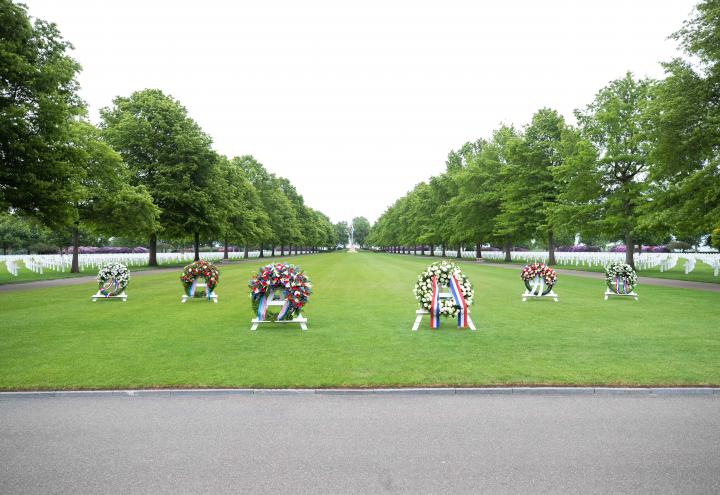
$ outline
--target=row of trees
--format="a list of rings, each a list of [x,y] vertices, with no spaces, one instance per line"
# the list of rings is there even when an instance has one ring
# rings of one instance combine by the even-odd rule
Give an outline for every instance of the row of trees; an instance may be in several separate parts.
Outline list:
[[[311,208],[287,179],[273,175],[251,156],[227,158],[212,150],[212,140],[190,117],[179,101],[154,88],[115,98],[110,106],[101,110],[101,123],[96,127],[87,121],[85,104],[78,96],[77,74],[81,67],[68,55],[71,45],[62,38],[55,25],[28,16],[25,6],[7,0],[0,0],[0,160],[0,206],[3,210],[0,225],[6,232],[23,232],[37,223],[61,235],[67,233],[74,248],[73,270],[77,270],[78,247],[82,236],[146,238],[150,253],[150,265],[156,265],[157,240],[192,240],[197,260],[201,243],[222,242],[227,250],[229,244],[250,245],[284,249],[334,247],[345,239],[327,216]]]
[[[573,243],[578,233],[586,243],[599,244],[620,241],[626,245],[626,262],[632,265],[635,246],[641,243],[658,244],[673,238],[696,245],[714,231],[716,240],[720,233],[720,48],[720,0],[707,0],[697,5],[695,15],[674,36],[694,62],[679,59],[663,64],[668,76],[663,80],[637,79],[630,73],[601,89],[589,105],[575,112],[577,126],[569,125],[559,113],[546,107],[538,111],[522,130],[503,125],[489,138],[470,142],[448,155],[445,172],[420,184],[389,207],[373,227],[367,242],[397,252],[404,252],[407,246],[456,246],[474,244],[480,258],[482,245],[503,246],[508,260],[513,245],[533,243],[548,250],[550,263],[554,263],[555,246]]]

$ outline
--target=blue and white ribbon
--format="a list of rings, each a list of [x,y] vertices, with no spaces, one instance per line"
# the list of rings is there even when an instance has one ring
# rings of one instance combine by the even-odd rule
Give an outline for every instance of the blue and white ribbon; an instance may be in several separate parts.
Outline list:
[[[457,323],[459,328],[467,328],[468,324],[468,309],[462,289],[454,273],[449,280],[449,288],[452,296],[453,296],[456,306],[459,308],[457,318]]]

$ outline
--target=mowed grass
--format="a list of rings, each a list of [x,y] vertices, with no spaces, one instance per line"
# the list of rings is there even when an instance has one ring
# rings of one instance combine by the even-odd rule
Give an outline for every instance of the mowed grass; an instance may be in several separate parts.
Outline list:
[[[521,302],[522,285],[518,272],[463,261],[462,267],[476,287],[476,300],[471,313],[479,331],[458,330],[451,320],[443,320],[440,330],[431,330],[425,318],[419,332],[410,331],[417,307],[411,289],[418,275],[431,259],[368,253],[335,253],[284,259],[300,262],[314,283],[314,292],[304,313],[309,319],[309,331],[302,333],[296,325],[262,325],[255,333],[249,330],[252,314],[246,282],[261,262],[222,266],[218,305],[196,300],[182,305],[179,272],[131,278],[128,303],[109,301],[90,302],[95,284],[0,293],[0,389],[69,389],[171,387],[256,387],[487,386],[511,384],[546,385],[720,385],[720,293],[640,285],[640,302],[621,299],[603,301],[603,281],[560,275],[557,287],[560,303],[544,300]]]

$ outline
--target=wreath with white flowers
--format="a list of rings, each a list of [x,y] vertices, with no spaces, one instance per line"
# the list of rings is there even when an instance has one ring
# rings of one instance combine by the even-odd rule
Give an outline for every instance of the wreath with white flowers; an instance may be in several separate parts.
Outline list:
[[[617,262],[612,262],[605,267],[606,275],[606,282],[609,289],[616,294],[628,294],[632,292],[637,283],[637,275],[633,267],[628,264]]]
[[[551,292],[557,280],[557,273],[551,268],[543,263],[535,262],[524,267],[521,272],[521,278],[524,282],[526,288],[528,292],[532,292],[533,290],[531,283],[537,277],[544,279],[544,290],[542,295],[546,295]]]
[[[433,292],[432,278],[436,276],[437,286],[449,286],[452,275],[455,275],[461,289],[465,303],[469,306],[473,303],[474,290],[469,280],[455,263],[443,260],[429,265],[425,271],[419,276],[414,288],[413,292],[421,308],[430,312]],[[441,316],[455,317],[460,309],[453,298],[441,298],[439,303]]]
[[[251,292],[253,311],[258,315],[258,319],[266,321],[270,319],[285,320],[293,319],[307,303],[312,290],[312,285],[309,279],[299,266],[285,263],[275,263],[261,267],[248,284]],[[278,313],[269,311],[267,303],[277,295],[286,302]]]
[[[187,295],[191,297],[207,297],[209,298],[219,282],[219,270],[213,264],[203,260],[199,260],[184,267],[180,280],[184,288]],[[196,291],[195,289],[198,277],[202,277],[206,284],[206,290]]]
[[[117,296],[123,293],[127,286],[129,281],[129,271],[126,265],[115,262],[110,262],[104,264],[100,269],[97,276],[97,280],[99,288],[99,292],[106,297],[110,297]]]

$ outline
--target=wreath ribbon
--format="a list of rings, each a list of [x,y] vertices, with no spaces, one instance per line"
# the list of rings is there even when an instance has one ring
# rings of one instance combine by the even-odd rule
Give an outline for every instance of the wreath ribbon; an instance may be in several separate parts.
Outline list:
[[[541,296],[543,295],[545,288],[545,281],[544,277],[536,275],[533,280],[531,287],[531,293]]]
[[[430,310],[430,328],[435,329],[439,328],[440,324],[440,305],[439,290],[436,276],[432,276],[432,296]]]
[[[457,324],[459,328],[467,328],[468,324],[468,310],[466,301],[465,301],[463,292],[454,273],[450,280],[449,288],[455,302],[459,309],[457,317]]]
[[[626,284],[626,280],[624,277],[616,276],[615,279],[615,292],[618,294],[627,294],[628,292],[627,286]]]
[[[267,309],[269,305],[269,302],[273,300],[274,296],[274,289],[270,289],[269,292],[262,295],[259,303],[257,316],[259,320],[264,321],[266,317],[267,313]],[[290,307],[290,302],[286,299],[276,319],[277,321],[281,321],[285,316]],[[284,297],[285,295],[285,291],[282,291]]]
[[[467,304],[464,298],[464,294],[454,273],[449,281],[449,289],[456,305],[459,308],[457,318],[457,324],[459,328],[468,328],[468,309]],[[437,278],[433,275],[432,280],[432,295],[430,311],[430,328],[435,329],[439,328],[440,324],[440,301],[439,286],[437,282]]]

